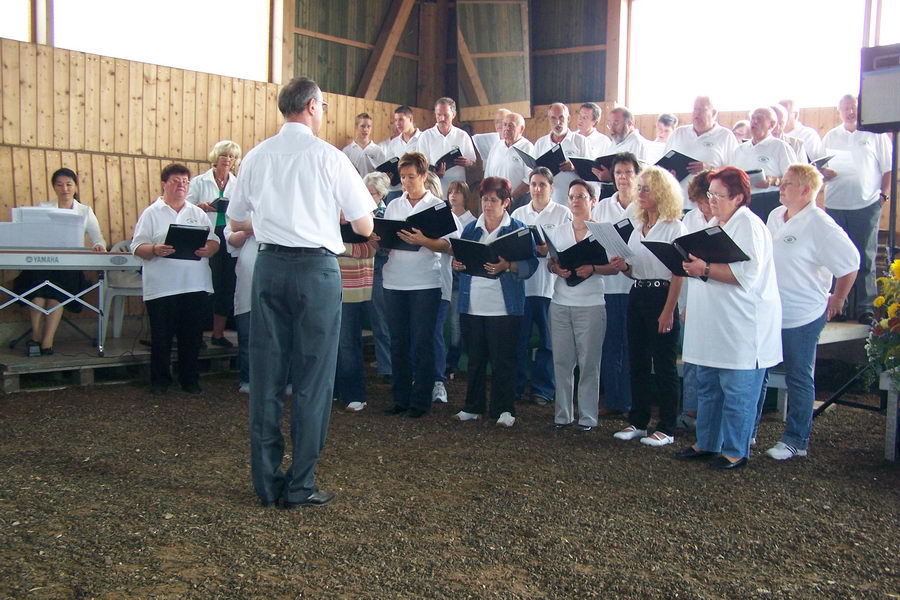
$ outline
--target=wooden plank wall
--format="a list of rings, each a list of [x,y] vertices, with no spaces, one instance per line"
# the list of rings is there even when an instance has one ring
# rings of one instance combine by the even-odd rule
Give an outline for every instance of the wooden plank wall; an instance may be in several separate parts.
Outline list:
[[[278,85],[123,60],[0,38],[0,112],[0,220],[9,221],[11,207],[32,205],[54,197],[48,176],[62,165],[78,172],[81,200],[93,207],[108,245],[130,237],[140,212],[160,194],[159,172],[169,162],[184,162],[195,174],[208,169],[207,154],[217,141],[230,138],[240,144],[245,153],[262,140],[276,133],[283,121],[276,105]],[[319,136],[341,148],[352,140],[355,114],[366,111],[374,118],[374,139],[387,137],[387,124],[396,105],[325,93],[329,108]],[[429,128],[434,121],[431,111],[415,109],[418,125]],[[0,311],[0,321],[23,318],[23,311]],[[0,281],[8,281],[14,274],[0,271]]]

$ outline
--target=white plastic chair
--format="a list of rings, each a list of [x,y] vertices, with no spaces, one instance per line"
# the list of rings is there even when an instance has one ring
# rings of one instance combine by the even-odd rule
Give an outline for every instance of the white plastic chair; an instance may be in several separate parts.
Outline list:
[[[143,296],[141,272],[134,270],[108,270],[107,275],[107,286],[104,307],[103,321],[104,339],[108,331],[110,316],[114,310],[112,337],[116,338],[121,337],[125,310],[124,297],[133,296]],[[131,240],[123,240],[113,245],[110,252],[126,252],[130,251]]]

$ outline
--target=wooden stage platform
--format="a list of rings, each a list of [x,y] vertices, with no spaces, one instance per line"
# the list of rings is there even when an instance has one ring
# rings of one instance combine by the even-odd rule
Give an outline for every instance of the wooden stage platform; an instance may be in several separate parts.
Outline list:
[[[97,355],[97,349],[86,340],[57,341],[53,355],[30,358],[24,355],[24,343],[11,350],[4,344],[0,351],[0,376],[2,380],[2,393],[12,393],[20,391],[43,391],[68,387],[74,385],[89,385],[103,382],[113,383],[144,379],[149,382],[150,347],[139,342],[138,337],[149,338],[149,332],[144,331],[144,336],[115,338],[108,338],[103,358]],[[207,348],[200,350],[201,371],[226,371],[230,369],[231,359],[237,355],[237,341],[235,333],[227,331],[226,335],[235,345],[229,349],[210,345],[206,336]],[[173,361],[177,356],[177,351],[173,351]]]

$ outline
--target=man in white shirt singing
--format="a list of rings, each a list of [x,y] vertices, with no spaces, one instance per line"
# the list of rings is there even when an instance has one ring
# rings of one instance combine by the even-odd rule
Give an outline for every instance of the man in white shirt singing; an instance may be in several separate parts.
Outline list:
[[[535,151],[530,141],[523,137],[525,123],[523,115],[515,113],[509,113],[504,119],[501,142],[494,146],[485,165],[485,177],[499,177],[509,180],[513,187],[513,206],[517,200],[527,193],[529,188],[527,181],[527,177],[531,170],[516,151],[516,148],[530,155]]]
[[[435,126],[423,132],[416,143],[416,151],[423,153],[431,164],[438,167],[436,173],[441,180],[442,191],[446,191],[449,184],[454,181],[466,181],[466,168],[472,166],[476,158],[474,147],[471,139],[467,133],[461,129],[454,126],[453,121],[456,115],[456,103],[452,98],[442,97],[435,102],[434,111],[436,122]],[[438,164],[439,159],[457,147],[462,155],[454,160],[452,165]]]
[[[613,143],[609,137],[598,131],[596,127],[602,113],[601,108],[595,103],[589,102],[581,105],[577,115],[576,122],[578,133],[584,137],[586,141],[587,158],[596,158],[603,155],[609,154]]]
[[[383,148],[371,140],[372,122],[371,116],[366,113],[360,113],[356,118],[355,122],[356,138],[342,150],[348,157],[361,176],[365,176],[386,160]]]
[[[585,138],[578,133],[569,129],[569,109],[567,105],[558,102],[550,105],[548,109],[547,118],[550,128],[550,133],[538,139],[535,143],[534,155],[537,159],[557,144],[561,145],[563,151],[567,157],[588,157],[588,151]],[[552,201],[568,206],[568,189],[569,183],[578,177],[577,173],[571,161],[567,160],[559,164],[559,172],[554,178]]]

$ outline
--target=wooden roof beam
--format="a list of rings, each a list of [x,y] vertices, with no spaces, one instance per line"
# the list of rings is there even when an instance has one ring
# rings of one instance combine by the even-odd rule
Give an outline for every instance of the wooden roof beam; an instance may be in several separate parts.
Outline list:
[[[489,104],[488,96],[482,83],[470,51],[461,31],[458,31],[458,44],[457,51],[459,67],[459,80],[467,97],[471,103],[474,99],[475,105],[485,105]]]
[[[387,12],[374,48],[356,90],[355,96],[371,100],[376,100],[402,34],[406,26],[416,0],[393,0]]]

